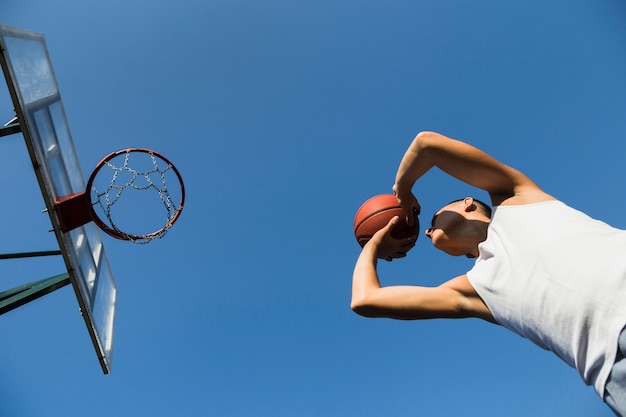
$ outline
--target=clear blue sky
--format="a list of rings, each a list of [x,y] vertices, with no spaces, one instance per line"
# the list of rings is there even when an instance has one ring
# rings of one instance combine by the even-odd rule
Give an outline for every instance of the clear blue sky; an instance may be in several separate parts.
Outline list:
[[[0,416],[217,416],[221,417],[450,416],[608,416],[613,415],[571,369],[552,355],[503,329],[477,320],[410,322],[362,319],[349,310],[351,272],[360,249],[352,236],[353,214],[365,198],[391,190],[398,162],[416,132],[432,129],[469,142],[533,177],[544,189],[567,203],[617,227],[626,228],[626,78],[626,4],[623,0],[425,1],[252,1],[246,0],[112,1],[102,2],[25,0],[0,4],[0,23],[45,34],[84,173],[108,152],[131,146],[149,147],[164,153],[179,167],[186,180],[188,201],[180,221],[163,240],[141,247],[104,237],[119,289],[112,375],[103,375],[69,286],[0,318]],[[41,196],[20,135],[2,138],[1,168],[3,196],[0,252],[56,249]],[[472,261],[438,254],[423,237],[407,258],[380,266],[384,284],[436,285],[471,268]],[[415,185],[426,223],[435,209],[454,198],[481,194],[435,171]],[[0,262],[1,289],[65,272],[60,258]],[[14,112],[4,86],[0,91],[0,114],[8,121]]]

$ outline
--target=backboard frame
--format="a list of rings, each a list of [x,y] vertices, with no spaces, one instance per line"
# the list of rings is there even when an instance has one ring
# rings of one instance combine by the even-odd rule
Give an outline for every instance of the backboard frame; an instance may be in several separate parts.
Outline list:
[[[52,226],[62,254],[83,317],[104,374],[110,373],[113,349],[113,334],[117,289],[99,229],[92,222],[68,232],[63,232],[55,207],[58,199],[73,193],[85,191],[85,178],[77,157],[55,74],[52,66],[44,35],[0,24],[0,62],[20,126]]]

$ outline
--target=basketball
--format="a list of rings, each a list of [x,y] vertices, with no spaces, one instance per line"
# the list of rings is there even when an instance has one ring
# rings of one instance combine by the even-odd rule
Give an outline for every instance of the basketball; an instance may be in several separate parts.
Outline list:
[[[406,238],[419,234],[419,222],[416,214],[413,226],[409,226],[406,222],[406,215],[398,203],[396,197],[391,194],[382,194],[373,197],[364,202],[357,211],[354,220],[354,234],[360,246],[363,247],[376,232],[386,226],[391,219],[395,216],[399,216],[399,221],[392,230],[391,235],[396,238]]]

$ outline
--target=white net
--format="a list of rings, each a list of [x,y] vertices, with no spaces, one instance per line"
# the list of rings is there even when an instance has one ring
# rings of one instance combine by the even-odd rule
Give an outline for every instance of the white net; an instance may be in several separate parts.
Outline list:
[[[90,179],[91,205],[94,213],[100,221],[95,220],[105,231],[117,238],[143,244],[164,236],[177,219],[182,209],[184,197],[184,186],[179,173],[169,161],[154,151],[134,148],[113,153],[103,160]]]

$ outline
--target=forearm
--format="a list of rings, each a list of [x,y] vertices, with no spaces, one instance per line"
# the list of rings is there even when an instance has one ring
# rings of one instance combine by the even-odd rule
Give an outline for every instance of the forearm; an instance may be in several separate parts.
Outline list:
[[[351,308],[359,314],[363,314],[367,300],[372,292],[381,288],[377,270],[377,262],[378,260],[375,249],[371,244],[367,244],[363,249],[356,263],[353,273]]]
[[[395,185],[401,190],[406,191],[410,190],[416,181],[435,165],[431,158],[423,157],[422,153],[427,153],[424,149],[425,143],[429,136],[436,135],[436,133],[428,132],[420,132],[415,138],[403,156],[396,174]]]

